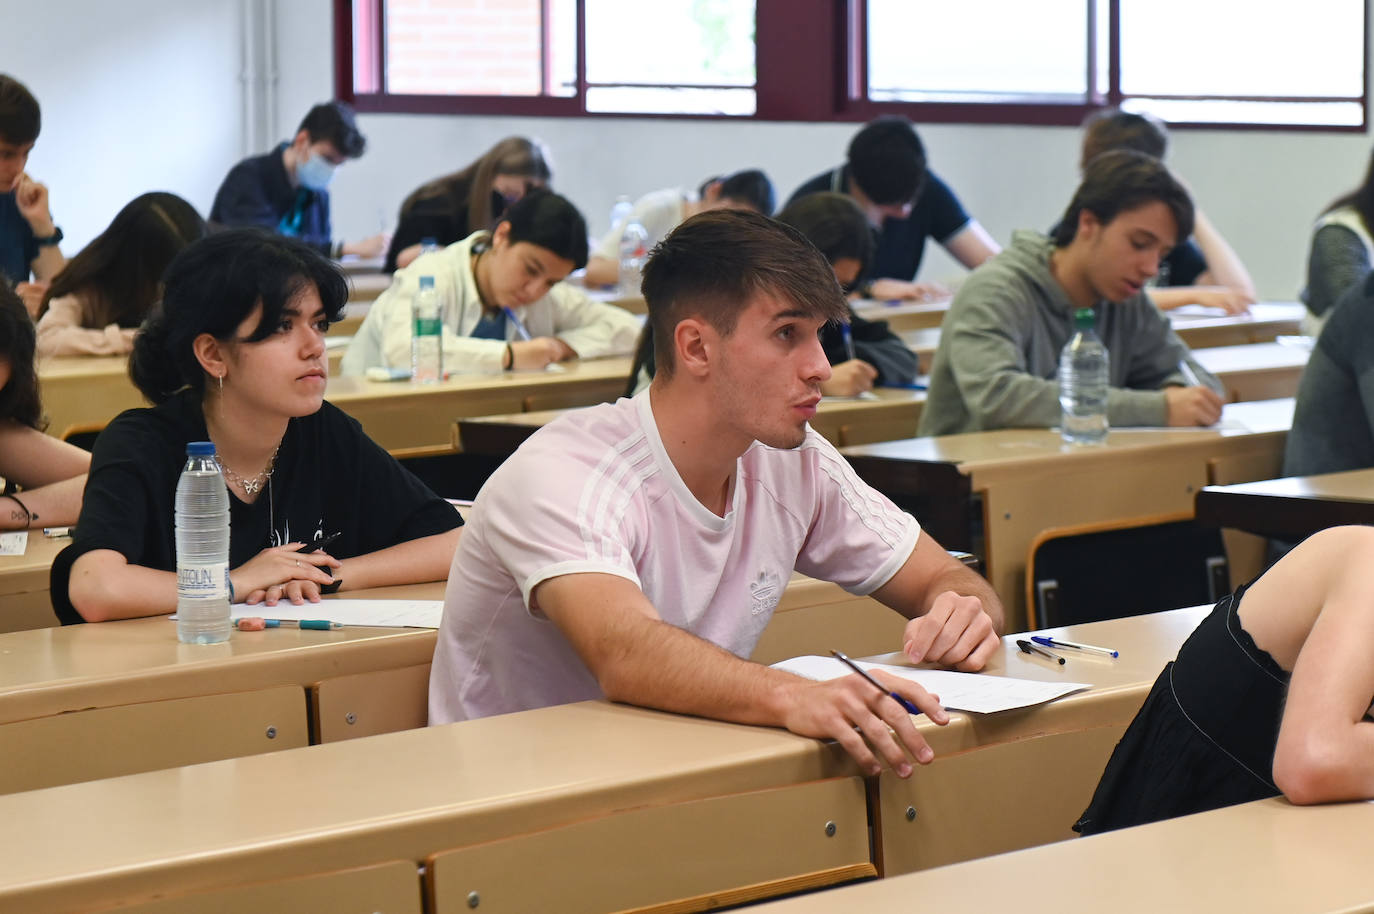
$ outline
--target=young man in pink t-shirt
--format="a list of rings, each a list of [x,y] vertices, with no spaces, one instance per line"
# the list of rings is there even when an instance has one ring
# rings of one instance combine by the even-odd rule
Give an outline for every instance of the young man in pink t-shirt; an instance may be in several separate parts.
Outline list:
[[[999,646],[1002,605],[987,582],[950,557],[915,521],[858,478],[831,445],[808,427],[830,369],[817,335],[827,321],[847,318],[847,304],[826,260],[797,231],[753,212],[713,211],[688,219],[655,249],[644,270],[643,289],[653,326],[657,372],[652,385],[638,396],[564,416],[532,436],[487,482],[471,512],[452,567],[430,684],[430,723],[435,724],[599,697],[724,720],[784,727],[802,735],[836,739],[871,773],[884,761],[902,776],[934,757],[900,704],[855,676],[820,684],[747,661],[794,569],[876,598],[910,617],[903,643],[906,656],[977,671]],[[900,693],[940,724],[948,718],[937,702],[916,684],[878,674],[885,687]]]

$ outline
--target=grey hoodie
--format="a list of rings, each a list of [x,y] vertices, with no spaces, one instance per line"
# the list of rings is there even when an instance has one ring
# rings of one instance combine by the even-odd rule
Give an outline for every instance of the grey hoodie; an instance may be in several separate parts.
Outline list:
[[[941,340],[934,359],[927,401],[918,427],[921,435],[940,435],[1012,427],[1050,427],[1060,423],[1057,376],[1059,353],[1073,334],[1074,305],[1049,269],[1052,240],[1035,232],[1017,231],[1009,248],[973,271],[957,293],[942,324]],[[1201,382],[1224,395],[1222,384],[1195,361],[1166,318],[1142,292],[1120,303],[1101,301],[1096,306],[1096,331],[1110,353],[1108,420],[1110,426],[1164,426],[1167,422],[1165,385],[1187,385],[1178,365],[1185,358]]]

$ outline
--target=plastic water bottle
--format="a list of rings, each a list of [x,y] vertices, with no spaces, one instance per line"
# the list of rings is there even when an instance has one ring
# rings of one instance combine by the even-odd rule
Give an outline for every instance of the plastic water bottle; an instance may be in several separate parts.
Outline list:
[[[421,255],[439,251],[441,248],[436,238],[428,236],[421,239]]]
[[[419,287],[413,299],[413,325],[411,353],[411,381],[418,383],[433,383],[443,379],[442,316],[439,297],[433,276],[420,276]]]
[[[1094,331],[1095,312],[1090,308],[1076,310],[1074,320],[1077,331],[1061,351],[1059,366],[1059,383],[1061,410],[1061,429],[1063,440],[1073,444],[1097,444],[1104,441],[1108,431],[1107,410],[1109,371],[1109,353]]]
[[[610,228],[613,229],[628,218],[633,209],[633,204],[630,198],[624,195],[619,195],[610,211]]]
[[[644,226],[635,219],[626,223],[623,229],[619,249],[619,283],[621,295],[636,296],[641,293],[641,273],[648,254],[648,233]]]
[[[211,442],[189,442],[187,446],[187,461],[176,488],[174,514],[177,575],[178,579],[177,632],[179,641],[186,643],[215,643],[227,641],[230,635],[229,562],[230,523],[228,490],[215,457],[215,445]]]

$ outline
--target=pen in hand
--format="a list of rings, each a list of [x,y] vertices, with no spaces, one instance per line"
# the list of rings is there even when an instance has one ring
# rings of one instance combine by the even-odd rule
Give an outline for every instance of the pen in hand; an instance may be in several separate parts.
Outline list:
[[[1197,387],[1204,386],[1193,369],[1188,363],[1186,359],[1181,359],[1178,364],[1178,369],[1188,386]]]
[[[886,688],[842,652],[832,649],[831,654],[871,684],[881,692],[888,695],[897,701],[909,713],[918,715],[924,713],[910,701],[898,693]]]
[[[524,341],[529,341],[533,339],[530,333],[523,323],[509,306],[502,306],[501,311],[516,330],[517,335]]]

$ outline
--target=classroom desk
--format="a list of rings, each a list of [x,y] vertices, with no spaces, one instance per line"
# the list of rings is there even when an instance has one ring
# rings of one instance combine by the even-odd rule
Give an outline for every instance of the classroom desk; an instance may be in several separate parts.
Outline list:
[[[426,720],[428,670],[436,639],[435,630],[352,627],[325,633],[286,628],[233,635],[227,645],[179,645],[170,620],[156,617],[103,623],[0,633],[0,793],[267,751],[291,745],[327,742],[422,726]],[[757,646],[753,659],[767,663],[804,653],[837,648],[858,657],[900,646],[906,619],[871,598],[852,596],[837,585],[795,574]],[[19,588],[25,579],[39,588],[45,618],[28,628],[55,625],[47,595],[47,569],[53,554],[70,540],[44,541],[41,549],[31,543],[29,556],[0,558],[0,593]],[[361,595],[382,598],[443,599],[445,583],[378,589]],[[0,617],[9,619],[14,609],[7,594]],[[233,731],[222,734],[213,721],[235,723]],[[101,751],[71,751],[76,746],[101,746]]]
[[[352,274],[348,275],[349,293],[348,300],[350,304],[359,303],[369,303],[376,300],[391,285],[392,276],[381,272]]]
[[[47,433],[64,439],[72,433],[98,431],[117,415],[125,410],[149,405],[128,376],[128,356],[63,356],[39,360],[37,364],[43,408],[48,421]],[[333,348],[326,351],[330,374],[336,376],[343,349]]]
[[[1273,477],[1279,464],[1294,405],[1291,399],[1226,405],[1218,429],[1113,429],[1102,447],[1074,447],[1064,443],[1056,429],[1014,429],[888,442],[842,449],[860,476],[915,515],[944,547],[974,552],[984,560],[986,573],[1007,607],[1009,629],[1026,627],[1025,570],[1032,543],[1043,531],[1102,522],[1136,520],[1142,525],[1191,518],[1195,492],[1211,482]],[[975,512],[981,513],[982,542],[974,542]]]
[[[0,556],[0,633],[55,626],[57,621],[52,609],[49,594],[49,570],[56,555],[71,542],[70,538],[49,538],[40,529],[29,531],[25,554],[20,556]]]
[[[396,456],[419,456],[452,453],[455,447],[452,426],[455,419],[466,416],[500,414],[595,404],[621,396],[632,362],[627,356],[563,363],[559,372],[512,372],[456,375],[436,384],[416,385],[405,382],[377,382],[357,377],[331,378],[325,398],[360,422],[368,436]]]
[[[758,914],[834,914],[838,912],[893,914],[922,910],[949,912],[1016,912],[1024,914],[1101,911],[1128,914],[1243,912],[1250,914],[1345,914],[1374,911],[1374,873],[1368,862],[1368,836],[1374,829],[1374,805],[1362,802],[1298,808],[1282,798],[1272,798],[1181,818],[904,876],[797,897],[750,908]]]
[[[1296,542],[1322,529],[1345,524],[1374,525],[1374,468],[1302,477],[1291,477],[1229,485],[1204,487],[1195,498],[1198,523],[1241,530],[1258,535]]]
[[[897,439],[914,436],[925,400],[925,391],[889,388],[880,388],[874,391],[876,399],[826,398],[819,405],[817,414],[810,422],[811,427],[836,446]],[[462,452],[504,459],[537,430],[569,410],[542,410],[501,415],[480,415],[460,418],[456,423],[454,438]]]
[[[1295,396],[1304,369],[1310,356],[1310,349],[1300,346],[1291,346],[1273,342],[1199,349],[1192,350],[1196,360],[1219,378],[1226,388],[1228,400],[1232,402],[1275,399]]]
[[[1048,705],[989,717],[954,713],[948,727],[917,723],[941,758],[898,785],[889,777],[866,781],[837,747],[770,728],[746,727],[600,702],[589,702],[0,797],[0,820],[26,825],[0,833],[0,906],[34,912],[177,898],[185,908],[277,888],[302,892],[307,879],[332,881],[371,866],[426,863],[425,890],[433,911],[464,910],[473,892],[482,911],[692,911],[956,859],[963,855],[1061,837],[1091,791],[1111,746],[1164,664],[1205,610],[1194,609],[1063,629],[1065,637],[1132,640],[1119,661],[1071,661],[1070,674],[1099,687]],[[1032,663],[1007,638],[991,669],[1032,678],[1064,678],[1058,670]]]
[[[889,302],[859,299],[852,302],[853,309],[858,316],[870,321],[885,321],[894,332],[940,327],[953,299],[931,302]]]
[[[1192,349],[1273,342],[1279,336],[1299,334],[1305,306],[1300,303],[1278,302],[1262,302],[1253,306],[1247,315],[1223,315],[1216,309],[1178,309],[1168,313],[1176,333]],[[923,375],[928,373],[940,340],[940,327],[928,327],[902,331],[898,335],[918,357]]]
[[[345,305],[343,318],[339,321],[331,323],[327,335],[332,337],[337,336],[344,336],[351,337],[356,334],[367,314],[370,309],[371,302],[355,302],[351,301]]]

